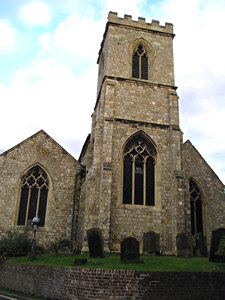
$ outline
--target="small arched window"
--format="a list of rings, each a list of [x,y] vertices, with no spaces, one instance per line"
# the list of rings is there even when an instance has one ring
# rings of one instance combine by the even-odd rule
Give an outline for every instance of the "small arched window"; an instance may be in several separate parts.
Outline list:
[[[203,229],[202,210],[202,199],[201,192],[199,188],[194,180],[190,179],[189,183],[190,191],[190,197],[191,217],[191,225],[192,235],[194,235],[197,233],[202,233],[203,235]]]
[[[141,44],[139,44],[135,49],[133,53],[132,60],[132,77],[135,78],[148,80],[148,56],[146,51],[143,45]]]
[[[123,203],[126,204],[144,205],[153,206],[155,205],[155,160],[156,152],[154,147],[147,139],[142,133],[138,133],[131,138],[127,143],[124,149],[123,158]]]
[[[26,225],[31,224],[32,219],[37,215],[40,219],[40,226],[44,226],[45,222],[46,209],[49,184],[48,178],[46,172],[42,168],[38,166],[34,166],[23,176],[22,181],[20,197],[20,204],[19,209],[18,220],[17,225]]]

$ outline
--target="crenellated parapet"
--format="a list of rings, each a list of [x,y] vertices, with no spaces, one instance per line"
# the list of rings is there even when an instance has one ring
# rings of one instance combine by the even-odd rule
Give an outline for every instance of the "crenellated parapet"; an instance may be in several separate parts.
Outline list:
[[[154,20],[153,19],[151,23],[147,23],[145,19],[145,18],[140,17],[139,16],[138,21],[132,20],[132,16],[124,14],[124,18],[118,17],[118,14],[115,12],[109,12],[108,17],[108,21],[109,23],[113,23],[121,25],[136,27],[143,29],[149,30],[156,31],[169,34],[173,34],[173,24],[169,23],[165,23],[165,26],[160,25],[159,22],[160,21]]]

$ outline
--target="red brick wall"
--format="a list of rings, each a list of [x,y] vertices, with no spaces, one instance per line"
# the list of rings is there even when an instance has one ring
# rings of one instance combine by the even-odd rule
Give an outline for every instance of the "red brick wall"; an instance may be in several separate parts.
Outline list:
[[[0,267],[0,288],[7,288],[12,290],[24,292],[54,300],[75,299],[83,300],[88,299],[98,300],[103,299],[123,300],[154,299],[193,299],[218,299],[224,299],[225,291],[225,272],[169,272],[121,270],[110,270],[92,269],[69,267],[58,267],[34,265],[12,264],[6,263]]]

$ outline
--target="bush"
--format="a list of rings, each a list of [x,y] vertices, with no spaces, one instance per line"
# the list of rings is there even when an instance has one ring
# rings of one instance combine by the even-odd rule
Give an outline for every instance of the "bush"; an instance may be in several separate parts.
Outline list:
[[[7,256],[24,256],[28,254],[30,252],[31,248],[31,242],[29,238],[28,237],[28,233],[26,229],[21,233],[17,232],[15,229],[11,229],[7,231],[7,236],[1,239],[0,242],[0,255],[4,254],[5,252]]]
[[[76,254],[80,254],[81,250],[81,248],[77,245],[75,241],[72,241],[68,239],[62,238],[57,238],[59,239],[55,239],[55,241],[50,244],[49,250],[49,254],[58,255],[64,255],[68,254],[69,255]]]
[[[4,263],[6,259],[6,253],[4,253],[0,255],[0,265]]]
[[[220,257],[222,260],[223,261],[225,261],[225,236],[222,236],[219,242],[218,249],[216,253],[216,255]]]

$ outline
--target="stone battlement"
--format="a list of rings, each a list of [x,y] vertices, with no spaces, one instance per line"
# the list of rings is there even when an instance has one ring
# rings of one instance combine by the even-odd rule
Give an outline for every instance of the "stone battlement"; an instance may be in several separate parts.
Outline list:
[[[124,14],[124,18],[118,17],[117,13],[115,12],[109,12],[108,17],[109,24],[110,23],[114,23],[122,25],[137,27],[144,29],[161,32],[166,33],[173,34],[173,24],[169,23],[165,23],[165,26],[160,25],[159,22],[160,21],[154,20],[153,19],[151,23],[147,23],[145,20],[145,18],[139,17],[138,16],[138,21],[132,20],[132,16]]]

